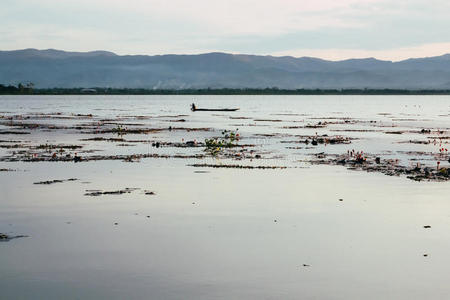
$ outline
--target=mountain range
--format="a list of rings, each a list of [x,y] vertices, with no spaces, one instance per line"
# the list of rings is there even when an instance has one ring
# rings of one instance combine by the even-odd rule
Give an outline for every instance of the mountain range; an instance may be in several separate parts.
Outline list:
[[[0,84],[14,84],[31,82],[38,88],[108,87],[115,88],[185,89],[192,88],[259,88],[276,87],[282,89],[294,89],[363,88],[378,89],[382,88],[395,89],[450,89],[450,54],[434,57],[409,59],[397,62],[378,60],[373,58],[330,61],[308,57],[297,58],[288,56],[280,57],[218,53],[211,53],[195,55],[119,55],[105,51],[81,52],[69,52],[51,49],[45,50],[26,49],[10,51],[0,51]]]

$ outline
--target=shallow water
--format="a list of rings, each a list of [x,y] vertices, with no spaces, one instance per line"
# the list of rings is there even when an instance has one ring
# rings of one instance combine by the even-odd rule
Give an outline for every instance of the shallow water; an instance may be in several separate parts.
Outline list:
[[[415,132],[425,128],[447,135],[450,127],[450,96],[195,96],[197,107],[241,107],[240,111],[232,113],[189,112],[192,96],[131,96],[109,97],[96,96],[20,97],[2,96],[0,100],[0,116],[29,116],[23,122],[67,126],[57,130],[15,128],[31,133],[24,135],[0,135],[3,145],[12,140],[26,141],[28,145],[55,144],[82,144],[85,156],[146,153],[204,155],[203,148],[151,147],[153,141],[179,142],[219,136],[223,129],[239,129],[242,144],[255,144],[255,153],[261,153],[262,159],[244,158],[147,158],[133,163],[116,160],[89,161],[80,163],[55,161],[0,161],[0,167],[16,171],[0,172],[0,233],[30,236],[0,243],[0,298],[11,299],[237,299],[445,299],[450,292],[447,282],[450,264],[450,221],[449,182],[416,182],[407,178],[347,169],[341,166],[311,165],[304,159],[317,152],[342,153],[352,149],[398,159],[406,166],[420,158],[422,163],[435,167],[439,147],[447,147],[448,139],[439,140],[440,145],[399,143],[411,140],[426,140],[435,133],[425,135]],[[79,140],[99,136],[91,128],[82,133],[70,126],[100,122],[99,129],[118,126],[103,124],[105,119],[118,120],[130,128],[210,128],[210,131],[163,131],[146,134],[125,134],[125,140],[146,140],[122,147],[113,142]],[[315,135],[338,134],[357,139],[348,144],[308,146],[284,141],[297,141],[299,135]],[[195,168],[188,165],[200,163],[286,166],[290,168],[272,170]],[[112,191],[129,187],[141,189],[128,194],[85,197],[86,190]],[[283,128],[328,121],[337,121],[322,128]],[[38,186],[33,182],[70,178],[80,180]],[[11,157],[16,149],[0,148],[0,157]],[[406,154],[400,151],[425,151],[429,156]],[[13,130],[7,123],[1,123],[0,130]],[[384,133],[390,131],[406,131],[400,135]],[[78,114],[93,114],[89,118],[73,116]],[[145,195],[145,190],[154,191],[157,195]],[[287,149],[286,146],[301,146],[301,149]],[[442,159],[441,168],[450,164]],[[49,113],[61,118],[47,118]],[[112,133],[102,137],[119,137]],[[345,119],[356,122],[341,123]]]

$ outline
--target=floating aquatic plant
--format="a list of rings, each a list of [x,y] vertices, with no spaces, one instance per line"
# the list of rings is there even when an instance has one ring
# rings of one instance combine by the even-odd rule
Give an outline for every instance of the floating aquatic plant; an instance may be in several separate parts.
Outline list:
[[[237,132],[237,130],[235,131],[231,131],[226,130],[222,131],[222,137],[220,138],[217,137],[209,139],[205,139],[205,151],[214,156],[216,156],[224,151],[224,149],[229,148],[236,147],[239,140],[240,136]]]

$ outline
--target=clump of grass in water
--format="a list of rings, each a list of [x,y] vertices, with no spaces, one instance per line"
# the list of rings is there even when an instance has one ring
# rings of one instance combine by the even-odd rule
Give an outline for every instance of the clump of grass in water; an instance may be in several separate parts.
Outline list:
[[[227,148],[231,148],[237,146],[237,142],[238,142],[240,137],[238,133],[237,132],[237,128],[236,131],[230,131],[226,130],[222,131],[222,138],[217,138],[205,139],[205,151],[210,154],[214,156],[216,156],[221,153]]]
[[[126,132],[127,128],[122,127],[121,125],[117,125],[117,127],[112,129],[113,133],[115,133],[119,136],[122,136],[126,134]]]

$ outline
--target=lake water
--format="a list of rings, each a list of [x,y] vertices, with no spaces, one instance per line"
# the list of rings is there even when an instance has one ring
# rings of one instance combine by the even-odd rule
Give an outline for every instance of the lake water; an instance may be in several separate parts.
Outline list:
[[[450,273],[450,181],[414,181],[405,175],[389,176],[377,171],[353,170],[347,166],[311,163],[316,154],[343,155],[354,150],[406,168],[418,165],[443,169],[449,167],[447,147],[450,137],[450,96],[57,96],[0,96],[0,169],[9,170],[0,172],[0,233],[29,236],[0,242],[0,299],[429,299],[447,299],[450,292],[447,280]],[[201,144],[207,138],[220,137],[222,130],[237,130],[240,136],[239,146],[226,155],[209,156]],[[238,112],[190,112],[192,101],[199,107],[240,107]],[[303,143],[324,136],[342,138],[350,143]],[[274,166],[278,169],[208,168],[209,165]],[[136,187],[130,193],[87,196],[90,191],[116,191]],[[83,159],[79,162],[61,160],[76,153]],[[33,184],[42,181],[77,179],[49,184]],[[199,142],[198,147],[183,147],[187,141]],[[115,159],[127,155],[134,159]]]

